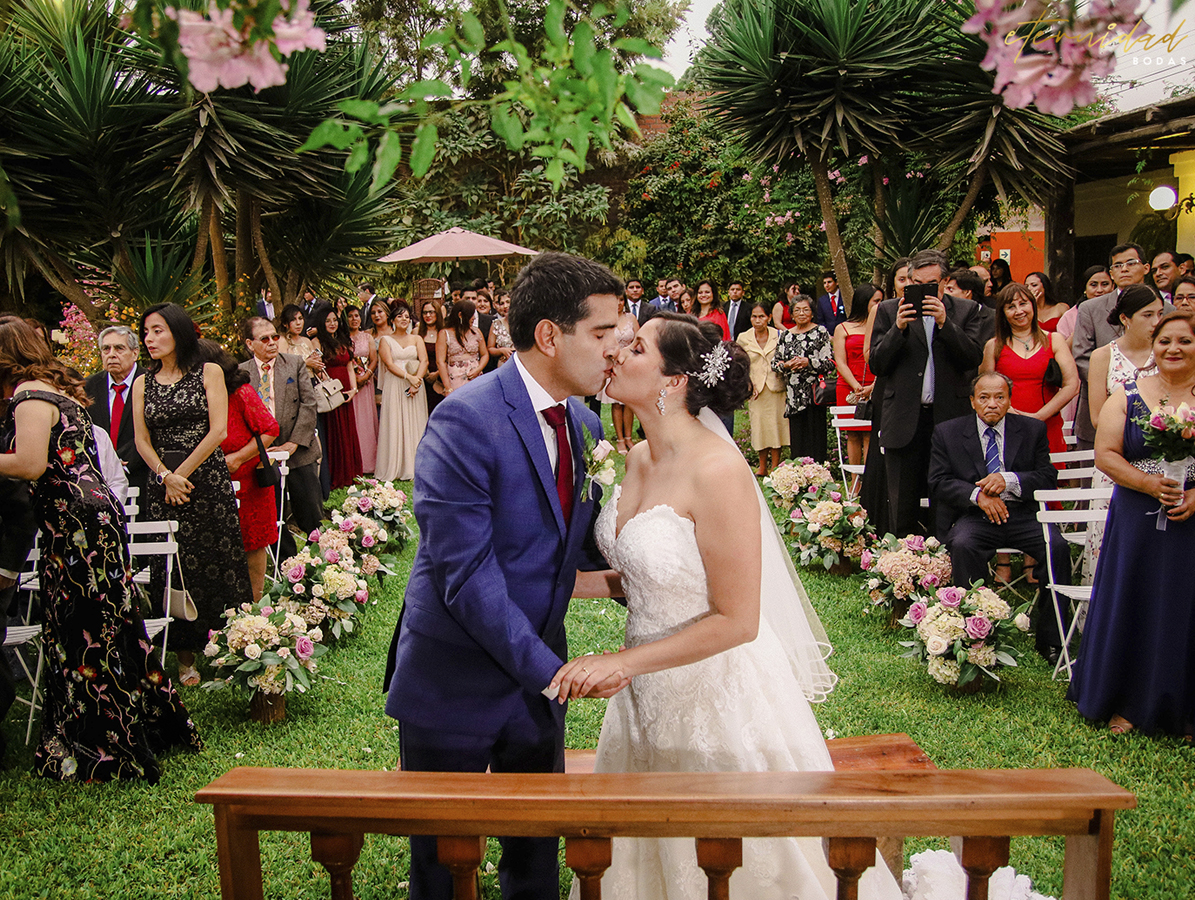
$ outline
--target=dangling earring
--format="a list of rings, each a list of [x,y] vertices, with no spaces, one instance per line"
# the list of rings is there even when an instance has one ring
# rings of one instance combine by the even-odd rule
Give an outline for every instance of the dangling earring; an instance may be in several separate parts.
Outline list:
[[[656,406],[660,414],[663,415],[666,413],[666,407],[665,400],[667,393],[666,388],[661,388],[656,402]]]

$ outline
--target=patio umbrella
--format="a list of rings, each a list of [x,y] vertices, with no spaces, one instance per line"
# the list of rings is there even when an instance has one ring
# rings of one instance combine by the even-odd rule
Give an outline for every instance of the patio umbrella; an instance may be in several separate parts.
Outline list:
[[[396,251],[379,259],[380,262],[398,262],[421,263],[452,262],[460,260],[515,255],[537,255],[536,251],[512,243],[478,234],[459,227],[453,227]]]

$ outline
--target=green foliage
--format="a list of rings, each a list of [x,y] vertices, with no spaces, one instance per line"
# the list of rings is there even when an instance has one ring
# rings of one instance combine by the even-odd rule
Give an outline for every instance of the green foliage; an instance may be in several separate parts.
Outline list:
[[[539,50],[520,41],[507,21],[504,38],[492,46],[480,18],[464,11],[457,22],[426,37],[424,45],[438,47],[458,74],[457,85],[467,93],[482,53],[499,54],[512,65],[501,92],[457,105],[481,107],[488,112],[492,128],[513,152],[529,147],[530,155],[544,160],[544,175],[557,190],[565,184],[567,166],[585,172],[592,146],[612,150],[612,137],[619,127],[637,130],[632,109],[651,115],[659,111],[664,89],[673,83],[668,72],[642,62],[624,71],[619,67],[632,57],[661,56],[660,51],[639,37],[615,37],[607,47],[596,48],[598,35],[616,35],[631,15],[626,7],[593,6],[590,16],[579,16],[571,31],[566,29],[567,0],[549,0],[542,17],[548,39]],[[415,177],[426,176],[433,160],[442,110],[436,101],[454,95],[452,86],[435,78],[407,86],[389,103],[371,101],[339,107],[342,116],[320,125],[301,149],[310,150],[325,146],[350,150],[347,171],[355,171],[373,155],[380,161],[375,164],[375,187],[382,185],[402,159],[401,143],[410,140],[407,162]]]

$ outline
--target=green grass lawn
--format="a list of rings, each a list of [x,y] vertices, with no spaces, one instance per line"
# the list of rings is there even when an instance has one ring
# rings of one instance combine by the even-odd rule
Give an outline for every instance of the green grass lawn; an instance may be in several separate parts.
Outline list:
[[[308,695],[290,695],[286,722],[266,727],[247,721],[247,700],[237,694],[183,688],[183,696],[207,744],[201,754],[168,756],[160,784],[63,785],[31,775],[32,749],[23,747],[24,725],[18,704],[2,727],[10,745],[8,770],[0,773],[0,898],[101,898],[216,897],[219,893],[211,809],[192,802],[194,792],[235,765],[382,769],[394,767],[399,752],[395,723],[384,715],[381,685],[386,653],[415,543],[402,554],[403,571],[389,580],[360,630],[323,658],[319,688]],[[820,724],[840,736],[903,731],[911,735],[940,767],[977,768],[1088,766],[1138,794],[1140,808],[1118,817],[1112,895],[1127,899],[1187,897],[1195,892],[1195,826],[1191,747],[1180,740],[1131,734],[1118,738],[1083,721],[1026,639],[1022,667],[1010,670],[999,692],[959,697],[944,692],[914,661],[897,658],[896,638],[877,618],[860,615],[863,595],[855,581],[819,572],[804,572],[803,579],[836,649],[831,662],[841,681],[829,700],[816,709]],[[327,874],[311,861],[307,835],[263,834],[261,843],[267,896],[327,898]],[[407,861],[404,839],[370,835],[355,871],[355,890],[361,900],[404,897]],[[616,648],[621,641],[623,610],[610,601],[577,601],[568,617],[573,653]],[[1014,839],[1013,865],[1033,878],[1037,889],[1058,896],[1061,886],[1062,839]],[[604,701],[581,701],[570,706],[566,737],[570,748],[596,744]],[[498,897],[495,875],[483,875],[487,897]],[[908,850],[945,845],[942,841],[909,841]]]

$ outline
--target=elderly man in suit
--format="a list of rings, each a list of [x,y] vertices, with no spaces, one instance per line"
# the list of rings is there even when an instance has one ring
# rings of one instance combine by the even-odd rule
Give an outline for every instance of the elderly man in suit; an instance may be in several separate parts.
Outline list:
[[[993,372],[978,376],[972,384],[970,402],[974,414],[943,422],[935,428],[932,439],[929,479],[940,536],[950,550],[954,583],[965,587],[988,576],[988,565],[997,548],[1012,548],[1041,560],[1047,551],[1033,492],[1057,487],[1057,471],[1051,463],[1045,423],[1026,415],[1009,415],[1012,383],[1005,375]],[[1052,664],[1057,662],[1061,641],[1056,618],[1049,601],[1050,594],[1043,578],[1038,599],[1037,651]],[[1051,525],[1049,551],[1058,582],[1069,584],[1071,567],[1068,544],[1056,527]]]
[[[611,373],[618,349],[615,333],[622,282],[603,266],[580,257],[548,252],[534,257],[517,276],[508,319],[515,352],[511,362],[457,390],[438,405],[419,446],[415,464],[414,509],[421,536],[394,639],[387,674],[387,714],[399,720],[402,769],[409,771],[563,772],[565,707],[553,701],[549,685],[568,655],[564,621],[578,568],[603,568],[606,563],[587,551],[596,511],[595,499],[584,488],[584,431],[600,439],[601,423],[577,398],[596,392]],[[558,838],[503,838],[498,872],[503,898],[558,898]],[[436,838],[413,836],[411,843],[410,897],[415,900],[452,897],[452,876],[436,859]]]
[[[1073,353],[1080,377],[1080,392],[1075,416],[1074,427],[1077,449],[1094,449],[1095,427],[1090,415],[1088,381],[1091,353],[1096,349],[1118,338],[1124,332],[1120,325],[1108,323],[1108,316],[1116,306],[1122,289],[1132,284],[1144,284],[1148,268],[1144,251],[1138,244],[1126,243],[1114,247],[1110,253],[1109,273],[1116,287],[1115,291],[1085,301],[1078,306],[1075,328],[1072,340]]]
[[[112,326],[102,330],[99,336],[99,348],[103,370],[87,380],[85,390],[92,402],[88,412],[93,424],[107,432],[125,469],[129,484],[139,489],[143,504],[149,472],[148,467],[136,449],[132,405],[130,401],[132,383],[144,372],[138,364],[139,343],[136,334],[126,326]]]
[[[928,533],[928,518],[921,517],[920,500],[926,496],[930,438],[936,424],[968,413],[968,388],[979,367],[987,334],[980,306],[973,301],[952,297],[945,292],[943,280],[947,271],[945,255],[938,251],[924,251],[915,255],[907,267],[913,283],[934,286],[925,298],[920,316],[909,299],[887,299],[877,307],[869,363],[876,376],[884,379],[880,444],[883,450],[888,489],[890,525],[895,534]]]
[[[260,317],[252,317],[243,322],[241,335],[252,357],[240,366],[250,374],[250,383],[278,422],[279,434],[272,448],[289,452],[286,494],[296,523],[305,534],[317,528],[322,516],[322,494],[319,481],[321,446],[316,431],[316,411],[315,396],[305,364],[299,356],[279,353],[277,332],[272,322]],[[285,527],[280,534],[279,550],[284,558],[294,554],[297,545]]]

